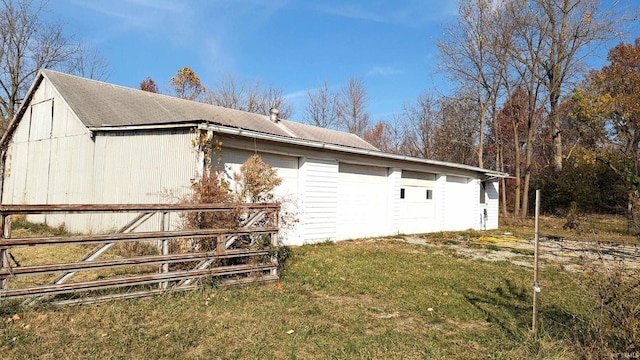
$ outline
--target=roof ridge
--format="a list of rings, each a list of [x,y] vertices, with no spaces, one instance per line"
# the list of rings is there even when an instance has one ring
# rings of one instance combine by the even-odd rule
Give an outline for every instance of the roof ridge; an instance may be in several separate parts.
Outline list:
[[[84,125],[89,128],[109,128],[149,126],[165,126],[169,124],[204,121],[232,127],[289,137],[372,150],[377,148],[356,135],[337,130],[323,128],[312,125],[285,119],[275,122],[267,115],[239,110],[163,94],[148,92],[143,90],[86,78],[49,69],[42,69],[42,76],[50,81]]]

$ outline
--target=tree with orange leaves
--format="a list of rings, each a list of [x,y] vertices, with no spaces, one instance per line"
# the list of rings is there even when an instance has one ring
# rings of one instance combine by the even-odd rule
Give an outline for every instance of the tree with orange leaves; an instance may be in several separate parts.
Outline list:
[[[609,51],[608,58],[610,64],[590,74],[585,87],[581,89],[574,90],[573,97],[575,105],[572,115],[578,120],[584,142],[594,153],[596,159],[608,165],[614,172],[627,181],[628,185],[628,213],[633,216],[635,204],[639,198],[640,184],[640,99],[638,95],[640,91],[640,37],[632,44],[621,43]]]
[[[170,85],[177,97],[193,101],[197,101],[205,91],[205,87],[201,84],[199,76],[190,68],[185,66],[178,71],[175,76],[170,79]]]

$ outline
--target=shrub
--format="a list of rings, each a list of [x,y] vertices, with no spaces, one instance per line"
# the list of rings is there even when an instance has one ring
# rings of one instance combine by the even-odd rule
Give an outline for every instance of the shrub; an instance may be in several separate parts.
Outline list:
[[[233,174],[237,186],[236,190],[238,198],[241,202],[257,203],[264,202],[269,202],[274,200],[273,190],[282,183],[282,179],[277,175],[277,171],[263,161],[259,154],[254,154],[241,166],[240,173]]]
[[[185,202],[191,204],[202,204],[217,203],[234,204],[235,200],[230,188],[229,183],[221,176],[221,172],[218,167],[213,167],[198,179],[194,179],[191,184],[192,194],[187,198]],[[225,228],[234,228],[237,224],[237,211],[193,211],[182,214],[183,220],[183,225],[185,229],[202,229]],[[185,240],[179,242],[178,245],[180,252],[187,252],[194,248],[200,250],[211,250],[215,249],[216,243],[215,238],[200,238],[193,241]]]
[[[581,264],[582,271],[576,278],[580,286],[594,301],[595,306],[593,310],[596,316],[589,319],[581,319],[575,324],[574,333],[575,344],[579,354],[582,358],[593,359],[609,358],[622,354],[635,352],[640,350],[640,289],[640,270],[636,269],[631,270],[626,269],[623,262],[610,263],[603,260],[603,255],[600,251],[598,258],[593,259],[586,256],[581,257]]]

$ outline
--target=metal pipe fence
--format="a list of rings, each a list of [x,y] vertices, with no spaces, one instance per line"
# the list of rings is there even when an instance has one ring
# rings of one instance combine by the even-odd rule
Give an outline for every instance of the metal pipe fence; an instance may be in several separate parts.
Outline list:
[[[150,296],[163,291],[194,289],[203,279],[216,284],[238,285],[278,280],[278,261],[274,251],[278,246],[278,220],[280,205],[276,203],[255,204],[198,204],[22,205],[0,205],[0,299],[25,298],[29,304],[45,299],[50,302],[67,304],[105,301],[113,299]],[[129,222],[117,230],[102,234],[92,234],[89,228],[86,234],[43,235],[22,233],[14,237],[13,219],[20,217],[23,222],[26,215],[69,214],[88,214],[131,213]],[[169,229],[167,218],[170,212],[189,220],[181,228]],[[140,225],[159,216],[159,228],[155,231],[137,231]],[[86,253],[78,259],[67,259],[80,249]]]

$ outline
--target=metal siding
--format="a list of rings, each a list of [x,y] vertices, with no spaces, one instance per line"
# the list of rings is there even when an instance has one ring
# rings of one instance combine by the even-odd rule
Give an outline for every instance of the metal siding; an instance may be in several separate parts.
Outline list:
[[[53,119],[52,114],[52,109],[53,103],[52,99],[37,103],[34,103],[29,106],[28,116],[31,118],[31,122],[29,132],[29,141],[35,141],[42,140],[51,138],[52,122]]]
[[[96,203],[172,203],[182,201],[190,190],[189,186],[196,170],[195,153],[192,148],[193,133],[186,131],[172,130],[163,132],[143,131],[132,133],[114,133],[100,134],[96,136],[96,165],[94,170],[96,198]],[[121,226],[131,218],[131,214],[118,214],[102,218],[99,228],[107,229]],[[139,230],[159,227],[159,218]],[[174,226],[178,225],[178,218],[170,219]]]
[[[11,138],[11,141],[15,144],[25,143],[28,142],[29,133],[30,125],[30,121],[29,116],[25,116],[19,124],[18,124],[16,129]]]
[[[12,204],[21,204],[27,202],[27,172],[30,165],[28,161],[29,147],[29,132],[31,125],[30,117],[26,115],[18,125],[7,150],[7,155],[5,167],[5,172],[3,180],[3,203]]]
[[[89,132],[66,106],[53,86],[44,80],[33,95],[28,109],[17,128],[8,152],[9,156],[7,166],[7,182],[3,190],[10,192],[2,195],[5,203],[87,203],[86,193],[91,181],[91,140],[86,136]],[[46,217],[40,216],[30,216],[29,221],[45,222],[50,225],[58,225],[69,220],[63,216],[50,215]],[[70,129],[76,134],[82,134],[82,137],[69,137]],[[85,224],[79,224],[76,229],[85,229]],[[81,216],[75,215],[76,222],[81,222]],[[69,228],[77,224],[69,224]]]
[[[45,140],[30,142],[28,147],[27,162],[26,185],[27,193],[25,198],[27,204],[46,204],[47,200],[49,173],[51,142],[49,139]]]
[[[167,146],[162,146],[163,151],[159,166],[162,170],[160,174],[161,201],[171,203],[179,201],[191,193],[190,180],[196,176],[197,166],[197,155],[196,151],[193,147],[192,142],[195,138],[195,133],[188,131],[172,131],[167,136],[164,143]]]
[[[301,198],[300,228],[304,231],[303,236],[298,243],[290,244],[293,245],[301,245],[304,243],[312,243],[336,239],[337,195],[338,162],[334,160],[307,159],[301,160],[300,173],[300,185],[299,189]]]
[[[93,178],[92,173],[93,148],[91,140],[85,136],[72,136],[52,139],[52,144],[50,156],[49,185],[47,203],[52,204],[85,204],[91,196]],[[47,224],[54,226],[64,223],[69,230],[78,231],[88,229],[90,215],[55,215],[49,214],[46,220]]]

